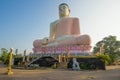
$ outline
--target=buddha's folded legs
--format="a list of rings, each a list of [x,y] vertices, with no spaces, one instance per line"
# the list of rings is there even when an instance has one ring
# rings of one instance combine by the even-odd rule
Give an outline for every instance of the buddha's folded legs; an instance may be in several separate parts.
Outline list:
[[[89,35],[82,35],[76,38],[77,42],[77,44],[84,45],[91,45],[91,39]]]
[[[52,46],[65,45],[90,45],[91,43],[91,39],[89,35],[83,35],[74,37],[73,36],[60,39],[58,39],[53,42],[48,44],[48,46]]]

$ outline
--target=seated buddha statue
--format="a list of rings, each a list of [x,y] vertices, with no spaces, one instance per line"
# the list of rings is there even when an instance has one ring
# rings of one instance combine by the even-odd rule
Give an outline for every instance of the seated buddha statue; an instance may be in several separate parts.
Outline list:
[[[81,35],[80,30],[80,28],[79,19],[74,17],[69,17],[70,13],[70,11],[69,6],[65,3],[63,3],[59,5],[59,20],[57,20],[51,23],[50,26],[50,34],[49,38],[45,38],[41,40],[42,39],[36,40],[34,41],[33,44],[35,48],[41,47],[44,43],[45,44],[48,46],[52,46],[67,45],[91,45],[91,39],[89,35]]]

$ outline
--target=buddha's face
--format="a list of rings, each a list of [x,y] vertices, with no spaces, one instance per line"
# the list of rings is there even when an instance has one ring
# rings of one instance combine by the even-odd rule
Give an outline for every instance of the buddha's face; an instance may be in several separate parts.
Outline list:
[[[67,5],[60,5],[59,8],[59,14],[61,17],[68,16],[69,16],[70,11]]]

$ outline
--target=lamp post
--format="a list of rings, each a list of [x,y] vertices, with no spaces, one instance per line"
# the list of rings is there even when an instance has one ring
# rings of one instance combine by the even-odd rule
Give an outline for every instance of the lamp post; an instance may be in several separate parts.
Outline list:
[[[10,75],[14,73],[11,71],[12,60],[12,56],[13,48],[10,48],[9,61],[8,67],[8,71],[7,74]]]

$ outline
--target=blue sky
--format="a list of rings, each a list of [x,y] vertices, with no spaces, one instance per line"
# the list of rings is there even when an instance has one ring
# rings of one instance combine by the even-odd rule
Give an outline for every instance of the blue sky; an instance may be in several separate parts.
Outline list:
[[[11,47],[15,48],[13,49],[18,49],[18,52],[21,53],[26,49],[28,54],[31,50],[32,52],[33,45],[33,41],[36,39],[41,39],[49,36],[50,23],[54,21],[55,20],[59,19],[58,12],[58,8],[59,4],[63,3],[67,3],[69,5],[71,12],[70,16],[73,17],[78,17],[80,20],[80,26],[81,34],[87,34],[91,36],[92,40],[92,46],[94,46],[97,42],[101,40],[105,37],[110,35],[117,36],[117,39],[120,40],[120,0],[0,0],[0,48],[5,48],[9,49]]]

